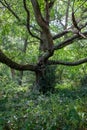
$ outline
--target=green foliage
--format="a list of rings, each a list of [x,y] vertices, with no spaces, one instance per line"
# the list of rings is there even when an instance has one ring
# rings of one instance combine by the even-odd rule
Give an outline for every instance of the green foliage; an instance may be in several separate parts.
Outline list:
[[[81,80],[80,83],[81,81],[81,86],[87,86],[87,75],[84,75]]]
[[[57,66],[46,67],[45,80],[41,79],[41,86],[45,92],[50,91],[45,95],[36,91],[31,91],[31,87],[33,87],[33,80],[35,79],[34,75],[28,72],[24,72],[22,79],[23,82],[21,86],[18,85],[19,72],[16,71],[14,75],[15,79],[12,79],[11,72],[10,68],[8,68],[0,63],[0,130],[7,130],[8,128],[11,130],[69,130],[76,130],[80,129],[82,130],[87,129],[87,73],[87,69],[86,65],[79,66],[74,68],[72,67]],[[35,39],[29,35],[25,26],[26,22],[26,12],[24,11],[23,4],[21,0],[9,0],[7,1],[14,11],[20,18],[22,22],[18,22],[16,18],[6,9],[0,9],[0,48],[2,48],[6,55],[13,60],[23,64],[26,63],[30,63],[34,64],[38,61],[39,51],[39,40]],[[52,56],[52,59],[55,60],[74,61],[80,58],[86,57],[87,48],[86,44],[86,40],[82,41],[78,41],[74,42],[75,44],[68,46],[61,50],[55,52],[54,56]],[[58,1],[56,0],[54,6],[55,7],[51,10],[50,27],[52,34],[52,35],[56,34],[62,31],[63,29],[64,23],[67,4],[66,0],[62,1],[62,0]],[[33,25],[30,29],[33,34],[40,36],[40,28],[36,23],[32,7],[30,1],[27,0],[27,6],[29,10],[31,15],[30,20],[30,25]],[[75,3],[75,9],[80,8],[75,14],[76,18],[79,18],[81,14],[80,14],[87,6],[87,1],[82,7],[83,0],[76,0]],[[45,8],[44,6],[45,4],[44,0],[38,0],[43,18],[45,14],[44,12]],[[28,36],[28,44],[26,49],[26,53],[23,52],[24,44],[24,39]],[[69,11],[69,26],[71,26],[71,11],[72,1]],[[62,37],[54,42],[54,44],[58,44],[66,38]],[[55,87],[56,93],[49,93],[53,91]],[[66,37],[68,38],[72,35],[71,33]]]
[[[3,88],[3,86],[1,86],[0,91],[0,130],[8,126],[10,129],[15,130],[39,130],[43,129],[44,130],[58,130],[56,129],[65,130],[75,130],[79,129],[84,130],[82,129],[87,128],[87,103],[87,88],[85,87],[81,88],[79,87],[74,89],[69,87],[69,89],[67,84],[66,87],[67,88],[64,88],[60,86],[55,94],[50,93],[46,95],[41,94],[38,92],[31,92],[28,86],[16,86],[18,85],[10,81],[8,82],[11,82],[7,84],[8,79],[7,81],[5,78],[6,85],[5,83]]]

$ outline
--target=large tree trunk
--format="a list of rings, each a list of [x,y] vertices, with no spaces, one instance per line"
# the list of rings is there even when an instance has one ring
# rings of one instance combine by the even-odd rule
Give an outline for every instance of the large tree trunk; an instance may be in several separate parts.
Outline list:
[[[38,90],[44,94],[45,93],[49,92],[53,92],[54,91],[55,83],[55,67],[47,66],[46,67],[41,69],[41,70],[36,72],[36,85],[35,85],[37,90]]]
[[[45,93],[49,91],[53,92],[54,88],[55,78],[55,72],[54,68],[56,67],[51,67],[46,65],[45,61],[42,60],[41,64],[39,64],[39,68],[41,68],[37,70],[36,73],[36,85],[35,86],[36,90],[38,90],[43,93]],[[39,37],[43,40],[40,41],[39,52],[39,56],[38,60],[39,62],[42,58],[44,53],[46,53],[49,49],[50,48],[49,45],[46,34],[42,31],[40,36],[42,37]]]

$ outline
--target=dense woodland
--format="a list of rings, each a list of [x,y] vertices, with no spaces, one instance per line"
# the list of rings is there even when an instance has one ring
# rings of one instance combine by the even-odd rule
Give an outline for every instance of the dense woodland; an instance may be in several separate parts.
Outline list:
[[[87,130],[87,0],[0,0],[0,130]]]

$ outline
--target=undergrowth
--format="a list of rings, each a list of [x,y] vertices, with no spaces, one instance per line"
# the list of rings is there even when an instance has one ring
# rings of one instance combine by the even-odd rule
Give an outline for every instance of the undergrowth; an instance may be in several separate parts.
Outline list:
[[[56,92],[54,94],[50,93],[48,93],[45,95],[42,94],[38,92],[34,92],[30,90],[28,86],[16,86],[18,85],[10,81],[10,84],[8,83],[5,84],[0,87],[0,130],[85,130],[87,127],[87,88],[86,86],[82,87],[72,88],[68,88],[68,84],[64,89],[63,85],[62,87],[58,87]]]

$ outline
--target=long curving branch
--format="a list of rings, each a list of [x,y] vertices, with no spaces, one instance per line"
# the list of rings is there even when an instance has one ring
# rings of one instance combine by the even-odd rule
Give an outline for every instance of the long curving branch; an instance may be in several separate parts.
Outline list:
[[[25,23],[20,23],[21,21],[20,17],[15,13],[15,11],[10,7],[9,3],[8,4],[6,0],[4,0],[4,2],[2,0],[0,0],[0,3],[11,12],[10,13],[12,13],[13,16],[19,21],[19,25],[27,26]],[[40,30],[35,27],[34,26],[30,25],[30,28],[33,28],[35,31],[40,32]],[[5,2],[5,3],[4,2]]]
[[[65,35],[70,32],[68,29],[65,30],[53,36],[53,40],[55,40]]]
[[[84,38],[77,34],[75,35],[70,38],[65,40],[66,41],[61,42],[57,45],[54,46],[54,50],[60,49],[64,47],[73,43],[73,41],[79,38],[80,39],[84,39]],[[82,32],[83,35],[87,37],[87,32],[86,30],[83,34]]]
[[[53,60],[49,60],[47,63],[47,65],[59,65],[72,66],[76,66],[80,65],[84,63],[87,63],[87,58],[83,58],[85,59],[78,60],[74,62],[61,61],[59,60],[60,61]]]
[[[42,40],[40,38],[32,33],[30,29],[30,13],[28,8],[27,7],[26,0],[23,0],[23,2],[24,8],[27,14],[27,18],[26,22],[27,20],[27,25],[26,26],[28,31],[31,36],[37,38],[38,40]]]
[[[32,71],[36,71],[36,67],[37,68],[35,65],[27,64],[25,65],[19,64],[15,62],[9,58],[3,53],[1,49],[0,50],[0,62],[7,65],[8,66],[13,69],[21,71],[25,71],[29,70]]]
[[[61,32],[53,36],[53,40],[55,40],[62,37],[68,33],[72,32],[71,31],[72,26],[70,27],[69,28],[69,29],[64,30]],[[80,30],[81,30],[87,26],[87,22],[85,22],[82,26],[81,24]]]
[[[8,4],[6,0],[4,0],[4,2],[2,0],[0,0],[0,2],[3,6],[6,7],[18,21],[21,21],[18,15],[12,10],[12,8],[10,7],[9,3]],[[5,2],[5,3],[4,3]]]
[[[63,36],[70,32],[71,32],[72,26],[74,28],[72,24],[71,27],[68,28],[57,34],[53,36],[53,40],[55,40],[62,37]],[[85,23],[80,25],[79,28],[80,30],[84,29],[87,25],[87,22],[85,22]],[[83,19],[84,19],[84,18],[83,17]]]

